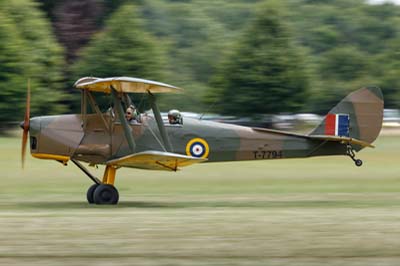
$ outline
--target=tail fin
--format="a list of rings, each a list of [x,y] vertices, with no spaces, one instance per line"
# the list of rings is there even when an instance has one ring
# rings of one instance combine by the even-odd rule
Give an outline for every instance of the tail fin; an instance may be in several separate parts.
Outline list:
[[[348,95],[332,109],[329,112],[321,124],[316,127],[309,135],[320,135],[337,136],[353,138],[363,141],[367,143],[371,143],[376,139],[380,132],[382,126],[383,114],[383,106],[384,104],[382,92],[378,87],[366,87],[358,90]],[[358,151],[363,147],[354,147]]]

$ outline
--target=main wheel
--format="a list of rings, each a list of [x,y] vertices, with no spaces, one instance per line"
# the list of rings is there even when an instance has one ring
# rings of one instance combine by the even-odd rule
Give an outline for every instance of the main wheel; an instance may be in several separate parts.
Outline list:
[[[94,185],[90,186],[87,192],[87,200],[89,204],[93,204],[94,202],[94,193],[95,189],[100,185],[98,184],[92,184]]]
[[[117,204],[119,199],[119,195],[118,191],[114,186],[106,184],[100,184],[94,191],[93,198],[94,196],[94,203],[99,204]]]

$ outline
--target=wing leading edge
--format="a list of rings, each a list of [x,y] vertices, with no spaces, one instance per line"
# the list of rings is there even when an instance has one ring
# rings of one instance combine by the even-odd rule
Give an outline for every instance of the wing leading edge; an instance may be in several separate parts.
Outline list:
[[[130,77],[118,77],[104,78],[88,77],[84,77],[75,82],[74,86],[79,89],[85,89],[91,91],[107,93],[111,93],[111,85],[117,92],[132,93],[179,93],[183,92],[183,89],[167,84],[155,81],[136,78]]]
[[[179,167],[183,167],[202,162],[208,160],[206,159],[193,157],[174,153],[155,151],[145,151],[126,156],[116,159],[111,160],[106,163],[108,165],[112,165],[120,167],[126,167],[146,169],[156,170],[177,171]]]

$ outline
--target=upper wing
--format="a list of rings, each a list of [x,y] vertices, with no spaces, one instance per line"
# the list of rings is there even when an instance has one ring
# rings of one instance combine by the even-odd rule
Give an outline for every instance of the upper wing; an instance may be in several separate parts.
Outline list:
[[[108,165],[113,165],[123,167],[127,167],[147,169],[158,170],[177,171],[179,167],[189,166],[189,165],[207,160],[207,159],[198,158],[179,154],[166,152],[154,151],[144,151],[116,159],[111,160],[106,163]]]
[[[110,93],[111,91],[111,85],[117,92],[134,93],[178,93],[183,91],[182,89],[171,85],[159,82],[137,78],[127,77],[96,78],[86,77],[78,80],[74,85],[76,88],[99,92]]]

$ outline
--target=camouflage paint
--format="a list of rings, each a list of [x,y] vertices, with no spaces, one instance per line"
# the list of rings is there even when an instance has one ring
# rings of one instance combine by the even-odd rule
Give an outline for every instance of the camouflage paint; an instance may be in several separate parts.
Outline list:
[[[340,114],[342,113],[350,115],[350,137],[362,140],[371,144],[378,136],[382,126],[384,101],[382,93],[380,89],[376,87],[366,87],[351,93],[347,96],[333,108],[328,112],[332,114]],[[325,125],[325,118],[322,123],[310,134],[312,135],[324,135]],[[354,146],[355,150],[358,151],[363,148],[360,146]]]
[[[196,147],[200,149],[207,148],[209,162],[245,160],[272,159],[291,158],[330,155],[346,155],[346,145],[338,142],[314,139],[309,136],[273,130],[252,128],[195,119],[183,118],[183,125],[174,125],[164,124],[172,146],[172,152],[187,155],[188,145],[198,138],[205,141],[205,146],[200,142]],[[31,119],[30,135],[38,140],[36,149],[31,149],[31,153],[62,155],[93,164],[104,164],[108,161],[126,156],[131,153],[120,122],[113,120],[108,113],[103,114],[106,125],[98,114],[87,115],[85,128],[81,115],[68,115],[39,117]],[[382,124],[383,98],[379,88],[363,88],[349,95],[329,112],[334,114],[345,113],[350,115],[350,137],[370,142],[374,141],[379,133]],[[154,116],[150,114],[143,114],[141,124],[130,125],[136,145],[135,153],[146,151],[165,151],[159,131]],[[324,135],[325,120],[310,134],[313,135]],[[359,146],[357,150],[363,148]]]

